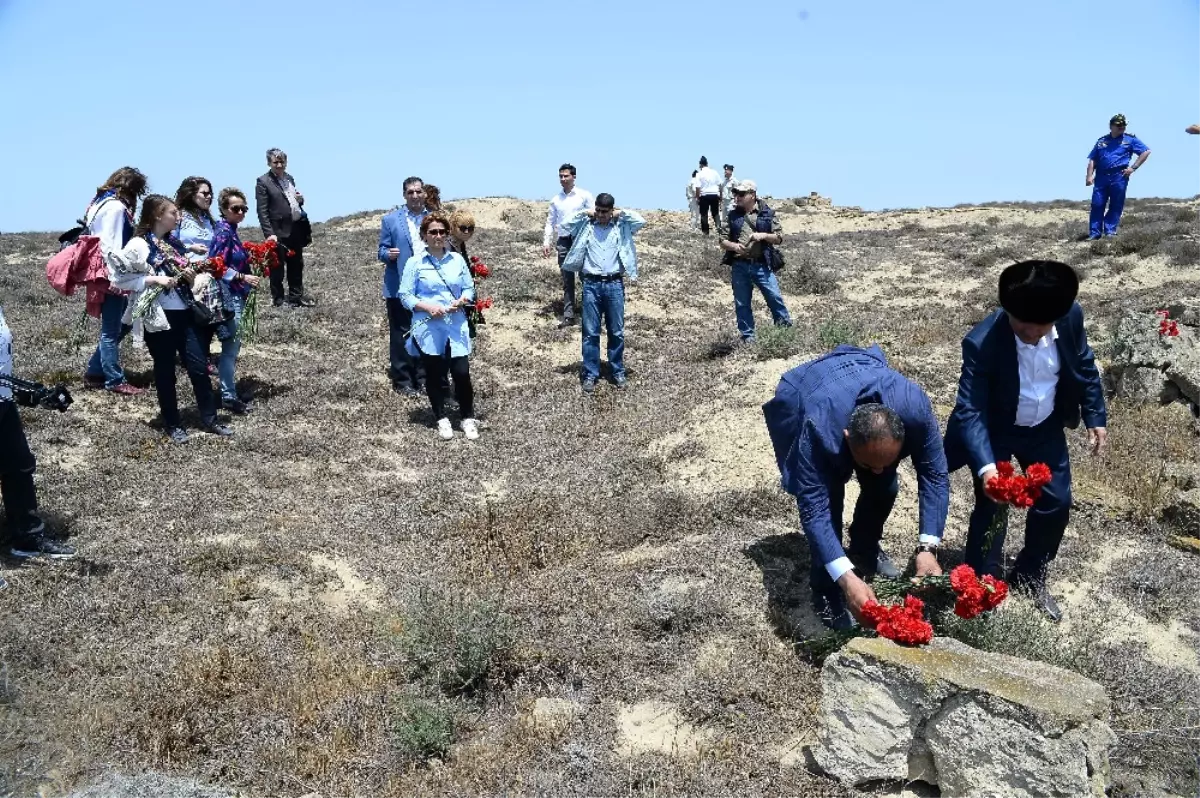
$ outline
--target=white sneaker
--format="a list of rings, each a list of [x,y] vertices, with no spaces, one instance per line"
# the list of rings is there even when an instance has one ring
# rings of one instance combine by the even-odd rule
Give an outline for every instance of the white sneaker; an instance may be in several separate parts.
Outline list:
[[[479,437],[479,433],[476,420],[472,418],[462,419],[461,426],[467,440],[477,440]]]
[[[443,418],[438,421],[438,436],[444,440],[451,440],[454,436],[450,420],[447,418]]]

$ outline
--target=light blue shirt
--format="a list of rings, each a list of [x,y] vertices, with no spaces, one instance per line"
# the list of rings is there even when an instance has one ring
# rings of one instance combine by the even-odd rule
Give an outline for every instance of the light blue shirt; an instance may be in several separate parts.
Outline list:
[[[574,237],[574,241],[563,262],[562,269],[587,274],[613,274],[622,272],[634,280],[638,278],[636,249],[633,235],[645,225],[645,220],[634,211],[624,210],[610,227],[615,228],[617,268],[609,272],[598,271],[596,266],[589,267],[589,254],[595,245],[599,245],[597,252],[602,252],[614,236],[610,233],[606,234],[604,241],[597,241],[596,226],[588,217],[587,212],[580,212],[563,226],[566,234]],[[607,255],[603,264],[599,264],[600,269],[608,267]]]
[[[413,256],[404,264],[398,296],[405,307],[414,311],[411,335],[407,344],[408,351],[415,356],[419,352],[443,357],[449,342],[451,357],[466,356],[472,351],[466,309],[459,309],[440,318],[434,318],[425,311],[416,309],[417,303],[428,302],[448,306],[460,297],[475,300],[474,283],[465,260],[457,253],[447,250],[440,259],[427,252],[421,256]]]
[[[197,217],[187,212],[182,212],[180,222],[176,230],[176,236],[186,248],[197,243],[203,245],[210,253],[214,234],[214,224],[208,217]],[[199,262],[204,260],[209,256],[193,253],[189,251],[184,254],[189,262]]]
[[[607,277],[620,274],[619,250],[620,236],[615,223],[611,222],[607,225],[593,224],[591,228],[592,234],[586,248],[584,263],[581,273],[585,275]]]

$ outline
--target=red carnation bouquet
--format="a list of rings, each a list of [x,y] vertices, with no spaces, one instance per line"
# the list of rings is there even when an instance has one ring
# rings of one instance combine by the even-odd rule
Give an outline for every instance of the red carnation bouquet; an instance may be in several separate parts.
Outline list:
[[[243,247],[247,255],[251,274],[261,278],[269,278],[272,271],[279,267],[277,246],[269,242],[243,242]],[[241,341],[251,341],[257,333],[257,319],[258,290],[252,290],[247,297],[237,335]]]
[[[933,627],[924,617],[924,601],[912,595],[908,595],[901,604],[882,604],[876,601],[869,601],[861,608],[864,622],[871,624],[880,636],[908,646],[922,645],[930,642],[934,636]]]
[[[471,337],[476,337],[476,326],[486,324],[484,312],[493,306],[494,300],[490,297],[479,298],[478,289],[480,282],[491,276],[492,272],[489,266],[478,256],[471,256],[469,260],[469,269],[475,284],[476,298],[468,310],[467,317]]]
[[[1158,331],[1160,336],[1169,337],[1175,337],[1179,335],[1179,330],[1178,323],[1170,318],[1170,310],[1159,310],[1155,312],[1160,321]]]

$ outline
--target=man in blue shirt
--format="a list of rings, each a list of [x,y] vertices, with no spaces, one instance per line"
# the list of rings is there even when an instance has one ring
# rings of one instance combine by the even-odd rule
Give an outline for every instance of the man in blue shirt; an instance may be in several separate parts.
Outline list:
[[[1089,240],[1097,240],[1103,235],[1115,236],[1124,205],[1129,177],[1149,158],[1150,149],[1134,135],[1125,133],[1127,120],[1122,113],[1111,117],[1109,135],[1099,138],[1089,154],[1085,185],[1094,187],[1090,217]],[[1133,155],[1137,156],[1136,162],[1129,166]]]
[[[611,194],[601,193],[596,197],[594,210],[581,211],[564,225],[564,229],[573,241],[563,261],[562,270],[581,273],[583,288],[582,362],[581,385],[583,392],[589,394],[594,391],[600,372],[599,336],[602,315],[608,332],[607,352],[612,379],[617,388],[624,388],[627,381],[623,360],[624,276],[628,275],[631,282],[636,282],[638,276],[634,234],[644,226],[645,220],[635,212],[614,209],[615,200]]]
[[[762,406],[781,476],[782,488],[796,497],[802,527],[811,549],[810,578],[814,610],[826,625],[841,629],[851,627],[866,602],[876,597],[866,580],[876,573],[894,578],[901,574],[879,547],[884,528],[899,490],[898,463],[910,456],[918,479],[920,543],[914,555],[917,575],[941,574],[936,552],[944,531],[949,501],[949,478],[939,425],[927,396],[917,385],[890,368],[878,345],[865,349],[843,345],[824,356],[790,370],[781,379],[774,398]],[[855,475],[861,488],[850,527],[848,552],[842,545],[844,486]]]

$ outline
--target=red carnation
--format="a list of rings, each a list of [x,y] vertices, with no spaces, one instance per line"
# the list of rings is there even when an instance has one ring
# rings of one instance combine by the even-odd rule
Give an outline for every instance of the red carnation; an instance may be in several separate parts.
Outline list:
[[[864,620],[871,624],[879,635],[904,645],[921,645],[929,642],[933,636],[933,627],[923,617],[924,603],[913,595],[907,595],[903,605],[882,605],[875,601],[866,602],[861,612]]]
[[[1043,463],[1033,463],[1025,470],[1025,477],[1030,485],[1036,487],[1041,487],[1049,484],[1052,479],[1052,475],[1051,471],[1047,465]]]

